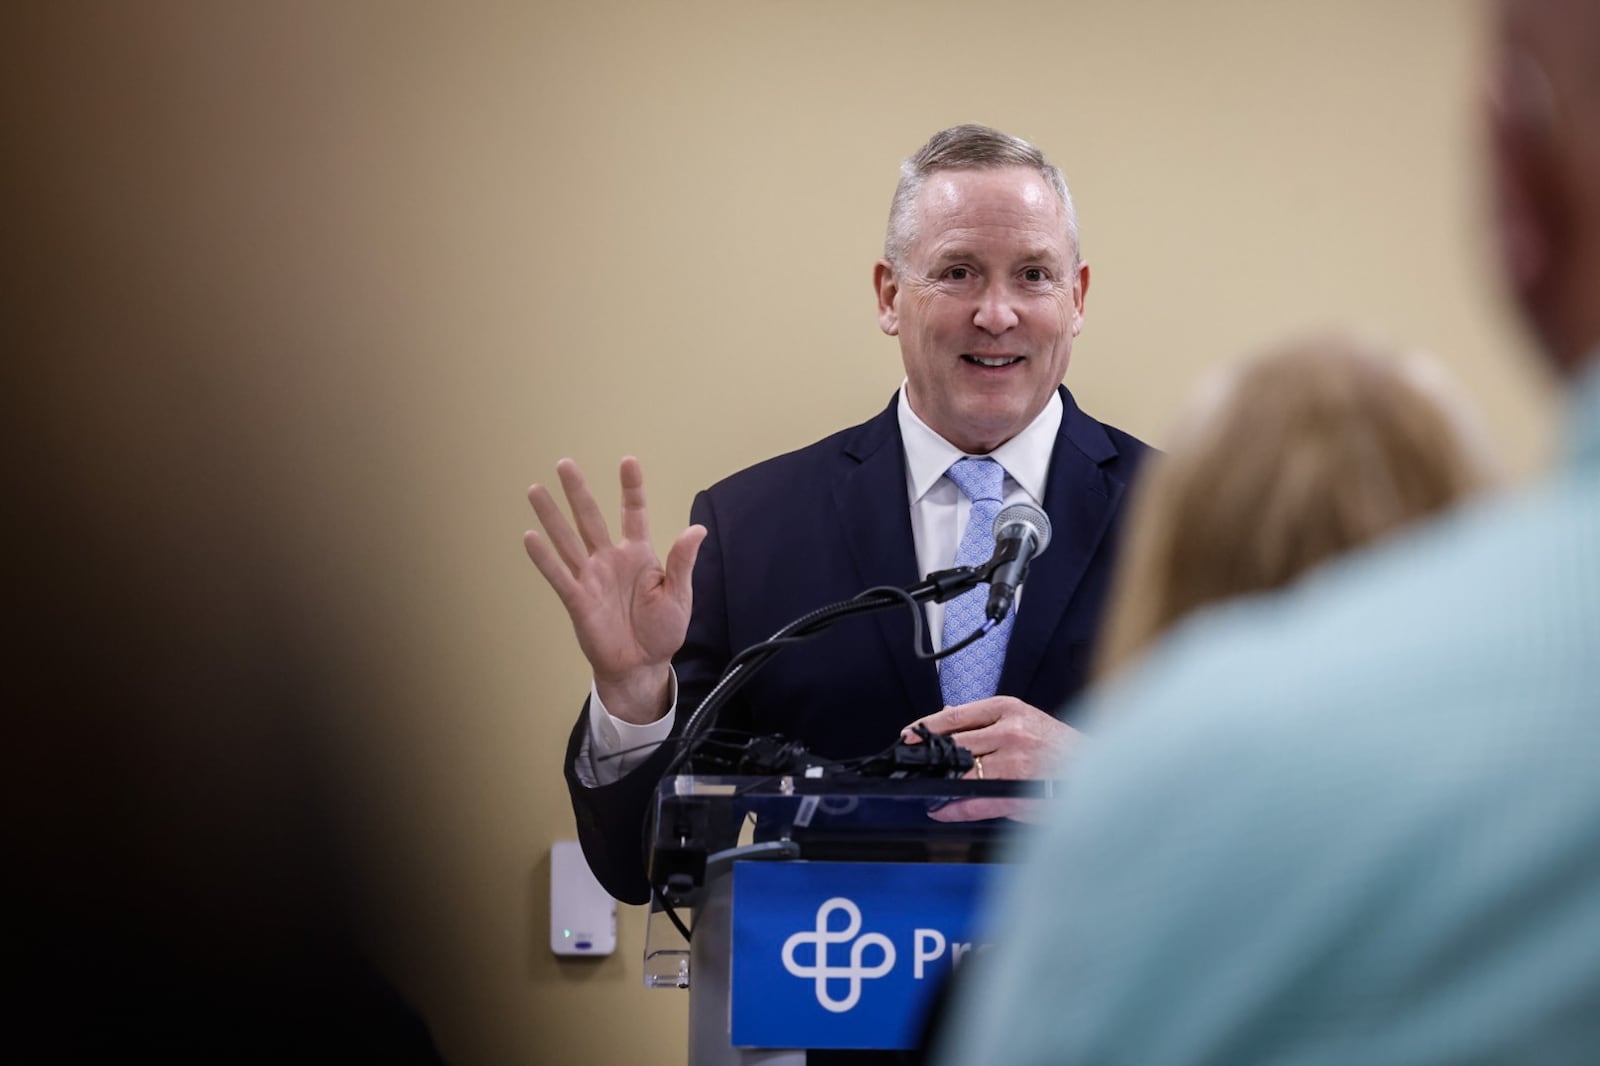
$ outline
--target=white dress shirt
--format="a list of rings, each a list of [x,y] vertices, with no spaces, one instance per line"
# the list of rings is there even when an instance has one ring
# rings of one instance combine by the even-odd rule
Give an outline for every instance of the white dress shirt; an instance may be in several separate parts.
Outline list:
[[[906,459],[906,488],[918,573],[923,574],[952,567],[972,502],[944,472],[966,454],[934,431],[911,408],[904,381],[897,397],[897,417]],[[645,760],[670,733],[676,713],[677,681],[673,674],[670,709],[663,718],[645,725],[630,724],[609,714],[591,683],[588,737],[574,766],[580,781],[591,787],[613,783]],[[1064,411],[1058,392],[1053,392],[1047,405],[1023,431],[988,454],[1005,468],[1004,503],[1028,502],[1041,507],[1048,476],[1049,463]],[[940,646],[945,605],[930,603],[924,606],[934,648]]]

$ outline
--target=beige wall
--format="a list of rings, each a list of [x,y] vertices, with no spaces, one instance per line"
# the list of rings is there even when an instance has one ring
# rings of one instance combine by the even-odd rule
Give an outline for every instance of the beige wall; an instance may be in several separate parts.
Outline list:
[[[615,461],[628,452],[644,459],[662,546],[682,524],[693,490],[748,462],[801,444],[878,411],[900,379],[896,346],[877,331],[868,281],[898,161],[936,127],[982,120],[1036,140],[1068,172],[1094,280],[1069,382],[1088,411],[1159,443],[1167,418],[1201,371],[1299,326],[1349,321],[1437,351],[1464,379],[1516,471],[1544,455],[1548,394],[1494,293],[1472,161],[1478,6],[1461,0],[912,3],[907,0],[710,0],[672,4],[589,3],[110,4],[7,14],[12,200],[62,252],[36,283],[112,362],[175,361],[189,377],[175,408],[217,407],[264,455],[244,472],[301,560],[308,616],[367,679],[368,699],[328,725],[348,749],[351,809],[373,871],[368,920],[389,964],[455,1062],[682,1062],[684,998],[640,988],[641,911],[623,908],[615,957],[558,963],[544,946],[549,844],[573,834],[558,758],[587,678],[561,611],[521,552],[525,487],[568,454],[602,477],[611,508]]]

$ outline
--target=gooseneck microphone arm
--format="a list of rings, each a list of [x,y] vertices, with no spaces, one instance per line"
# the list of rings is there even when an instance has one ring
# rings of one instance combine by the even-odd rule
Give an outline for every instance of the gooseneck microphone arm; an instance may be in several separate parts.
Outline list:
[[[883,587],[870,589],[849,600],[820,607],[785,625],[764,641],[744,649],[730,661],[721,676],[684,725],[677,752],[662,774],[669,777],[693,755],[696,739],[709,730],[718,712],[769,660],[786,646],[815,636],[842,619],[904,605],[946,601],[986,581],[989,566],[959,567],[935,572],[904,589]],[[990,622],[961,642],[962,647],[981,637],[993,626]],[[957,649],[947,648],[937,658]]]

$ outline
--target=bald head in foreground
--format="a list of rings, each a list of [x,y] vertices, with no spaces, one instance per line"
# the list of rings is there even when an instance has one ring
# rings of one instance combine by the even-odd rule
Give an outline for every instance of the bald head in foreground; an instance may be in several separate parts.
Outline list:
[[[1500,256],[1507,287],[1568,393],[1563,461],[1538,484],[1331,566],[1284,594],[1218,610],[1180,629],[1089,708],[1096,744],[1078,754],[1066,803],[1030,843],[997,911],[992,950],[973,965],[941,1061],[1098,1064],[1528,1064],[1592,1062],[1600,1046],[1600,553],[1600,4],[1592,0],[1525,0],[1500,4],[1487,121]]]

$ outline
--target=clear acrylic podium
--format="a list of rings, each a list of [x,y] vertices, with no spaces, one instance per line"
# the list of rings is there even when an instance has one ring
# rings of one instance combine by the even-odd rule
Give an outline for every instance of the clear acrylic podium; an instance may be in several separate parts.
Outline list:
[[[1052,782],[774,776],[748,777],[680,775],[664,779],[658,787],[649,851],[650,877],[658,892],[693,935],[688,942],[658,901],[650,913],[645,950],[645,983],[652,987],[690,990],[689,1062],[694,1066],[797,1066],[805,1061],[805,1050],[733,1046],[730,1027],[735,864],[751,862],[809,864],[964,864],[992,862],[999,844],[1018,826],[1009,819],[945,822],[930,818],[931,809],[980,798],[1009,798],[1029,806],[1051,802]],[[902,909],[916,909],[916,896],[903,900]]]

